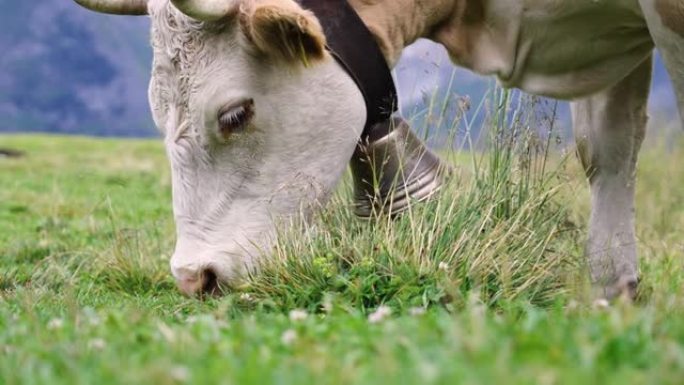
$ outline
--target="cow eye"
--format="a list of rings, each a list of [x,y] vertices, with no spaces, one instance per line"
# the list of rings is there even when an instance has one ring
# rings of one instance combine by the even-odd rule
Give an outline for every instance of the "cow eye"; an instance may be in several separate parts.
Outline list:
[[[220,134],[226,139],[232,134],[244,132],[248,126],[251,119],[254,113],[254,103],[252,99],[249,99],[238,104],[225,107],[220,110],[218,116],[218,122]]]

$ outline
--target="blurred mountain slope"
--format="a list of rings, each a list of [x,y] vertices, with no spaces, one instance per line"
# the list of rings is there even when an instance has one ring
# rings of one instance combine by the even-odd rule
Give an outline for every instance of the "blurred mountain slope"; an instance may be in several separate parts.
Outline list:
[[[148,18],[110,17],[89,12],[66,0],[34,0],[30,1],[0,0],[3,11],[0,15],[0,105],[0,131],[40,131],[125,136],[147,136],[156,134],[149,112],[146,95],[151,53],[148,47]]]
[[[149,20],[145,17],[117,17],[98,14],[83,9],[70,0],[0,0],[0,79],[0,132],[21,131],[36,131],[111,136],[158,136],[150,116],[146,92],[150,69],[151,53],[149,46]],[[395,72],[398,79],[403,113],[409,116],[425,114],[427,106],[445,98],[451,103],[454,96],[468,96],[476,104],[494,83],[493,79],[484,79],[464,70],[454,70],[442,48],[432,43],[422,40],[407,49]],[[656,66],[651,107],[657,120],[672,120],[675,115],[674,96],[663,66]],[[563,104],[561,119],[568,126],[567,104]]]

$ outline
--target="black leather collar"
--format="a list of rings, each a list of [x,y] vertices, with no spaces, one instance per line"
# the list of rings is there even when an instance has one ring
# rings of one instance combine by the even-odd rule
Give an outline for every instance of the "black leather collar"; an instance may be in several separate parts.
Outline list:
[[[387,125],[377,125],[388,120],[398,107],[397,93],[390,69],[374,37],[356,12],[346,0],[299,0],[300,5],[314,13],[318,18],[324,30],[327,41],[327,47],[333,56],[345,69],[354,80],[364,96],[367,112],[367,119],[362,136],[362,140],[373,141],[387,135]]]

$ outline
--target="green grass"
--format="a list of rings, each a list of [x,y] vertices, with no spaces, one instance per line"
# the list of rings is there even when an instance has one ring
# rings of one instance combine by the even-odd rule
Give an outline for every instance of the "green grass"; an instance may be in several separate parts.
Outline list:
[[[188,299],[177,293],[167,268],[175,234],[171,213],[169,173],[160,141],[128,141],[46,136],[0,136],[0,146],[21,149],[28,155],[20,159],[0,159],[0,384],[172,384],[195,383],[255,384],[373,384],[377,383],[420,384],[680,384],[684,378],[684,189],[683,146],[667,151],[656,145],[644,151],[639,174],[638,233],[642,272],[641,295],[636,305],[617,303],[608,308],[596,308],[588,298],[581,252],[588,212],[588,190],[575,159],[547,158],[533,135],[498,136],[489,152],[449,154],[456,171],[454,180],[437,201],[418,206],[394,222],[381,218],[368,222],[355,219],[350,211],[349,188],[346,184],[305,233],[283,234],[272,263],[240,289],[220,298]],[[370,322],[378,308],[392,311],[378,322]]]

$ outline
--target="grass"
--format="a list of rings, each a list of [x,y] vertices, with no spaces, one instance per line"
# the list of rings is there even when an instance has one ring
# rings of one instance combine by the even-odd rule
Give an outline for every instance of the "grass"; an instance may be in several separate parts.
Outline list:
[[[381,218],[367,222],[354,219],[349,206],[349,185],[345,185],[303,234],[284,234],[271,264],[242,288],[223,297],[200,300],[180,296],[167,270],[174,234],[170,201],[170,179],[161,142],[112,140],[48,136],[0,136],[0,146],[24,150],[25,158],[0,160],[0,384],[174,384],[193,383],[372,384],[376,383],[465,384],[604,384],[681,383],[684,373],[684,241],[684,190],[678,187],[684,178],[684,151],[680,145],[668,150],[653,144],[643,152],[638,185],[638,234],[642,273],[641,295],[636,306],[619,303],[599,309],[588,300],[582,254],[589,193],[576,160],[546,155],[546,146],[523,129],[524,119],[503,115],[493,119],[492,151],[447,155],[455,168],[455,179],[438,200],[415,208],[394,222]]]

